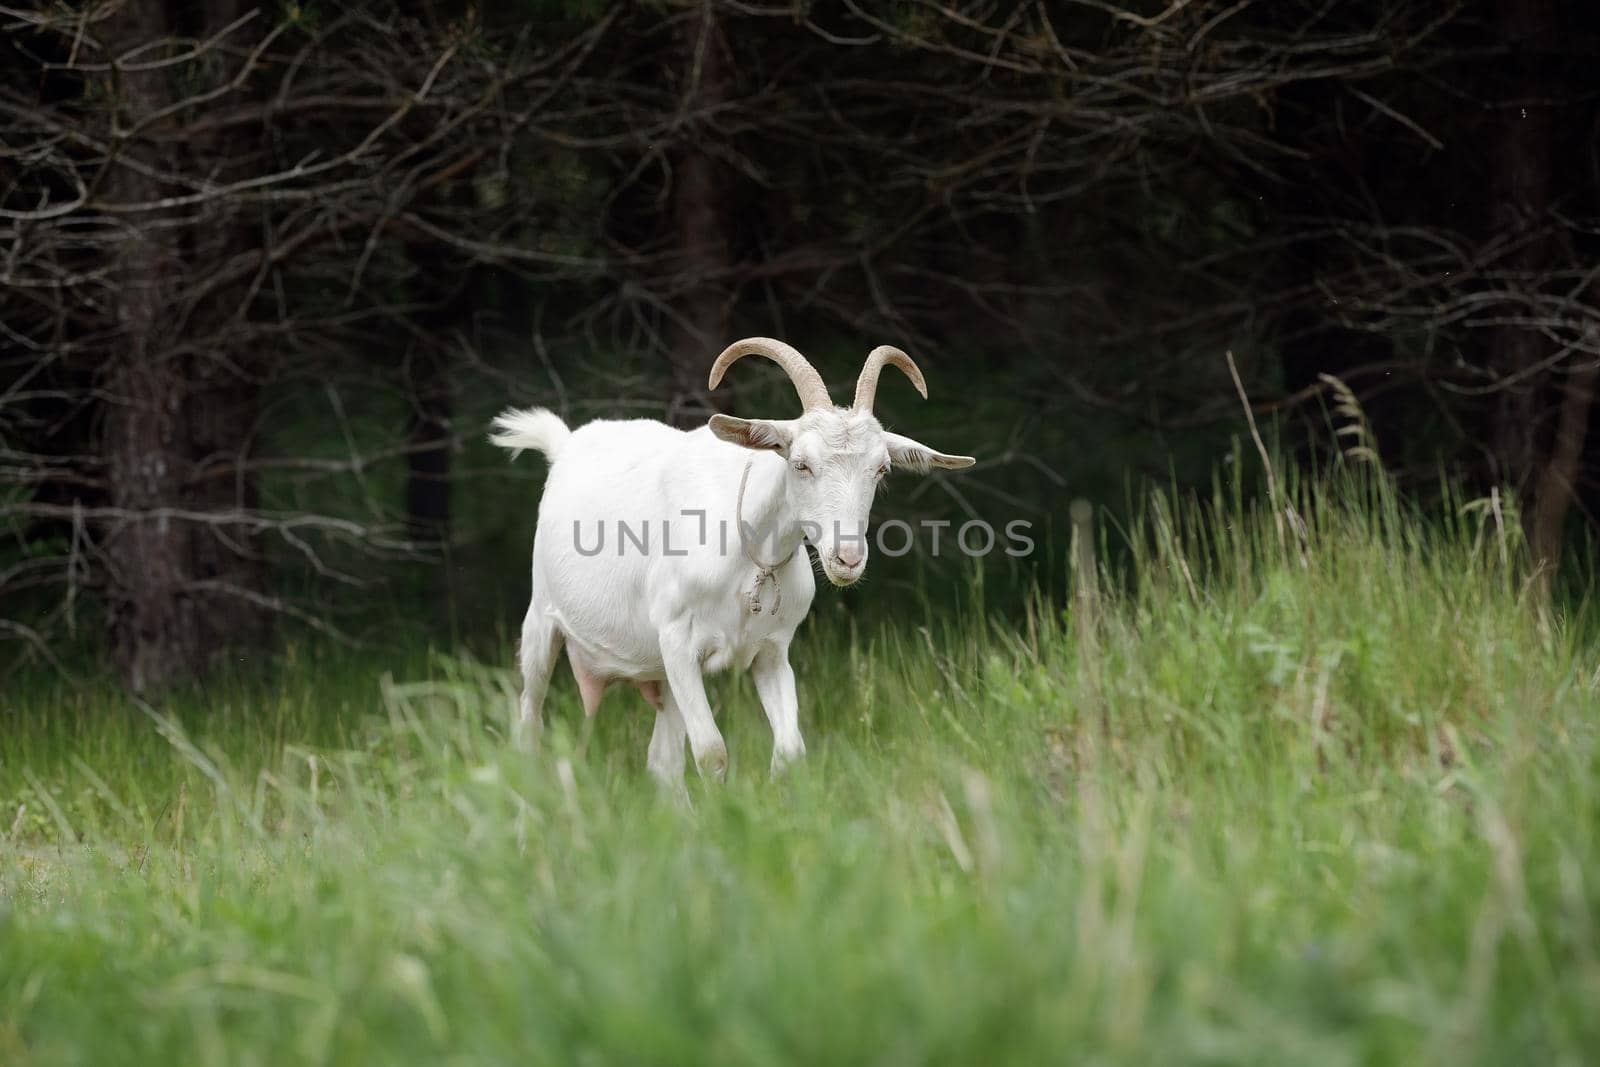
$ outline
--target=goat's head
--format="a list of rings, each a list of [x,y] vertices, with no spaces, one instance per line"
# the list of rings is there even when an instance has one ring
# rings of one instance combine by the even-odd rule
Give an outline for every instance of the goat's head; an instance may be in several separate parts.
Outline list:
[[[779,364],[795,384],[804,412],[791,420],[747,420],[719,414],[710,418],[710,430],[720,439],[750,449],[775,451],[788,461],[784,490],[790,506],[817,549],[827,578],[838,587],[852,584],[863,575],[867,558],[867,521],[878,484],[893,466],[924,473],[936,468],[961,469],[976,462],[970,457],[945,454],[883,428],[872,411],[882,367],[890,364],[904,372],[924,399],[928,395],[922,373],[902,350],[884,345],[871,351],[858,379],[854,403],[850,408],[835,407],[819,374],[798,350],[778,340],[757,337],[735,342],[718,357],[710,373],[710,388],[716,388],[730,364],[747,355],[761,355]]]

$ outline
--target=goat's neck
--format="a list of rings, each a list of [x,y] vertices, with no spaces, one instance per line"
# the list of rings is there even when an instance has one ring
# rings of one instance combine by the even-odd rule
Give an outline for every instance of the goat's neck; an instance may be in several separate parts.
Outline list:
[[[789,503],[785,490],[788,468],[788,462],[774,453],[758,453],[752,464],[742,506],[742,520],[750,538],[749,548],[763,565],[781,562],[797,550],[804,535],[797,517]]]

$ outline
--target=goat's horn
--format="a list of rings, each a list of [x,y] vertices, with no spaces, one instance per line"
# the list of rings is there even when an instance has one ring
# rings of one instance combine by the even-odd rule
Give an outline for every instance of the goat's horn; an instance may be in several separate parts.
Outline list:
[[[903,351],[893,346],[883,345],[871,350],[858,379],[853,408],[858,410],[870,412],[873,408],[880,374],[885,365],[892,365],[904,372],[923,399],[927,399],[928,395],[926,384],[922,374],[910,357]]]
[[[709,388],[714,390],[720,383],[727,369],[735,362],[747,355],[760,355],[772,360],[781,366],[795,386],[804,410],[832,407],[832,402],[822,378],[810,363],[798,350],[784,342],[767,337],[749,337],[731,344],[718,356],[711,369],[709,377]]]

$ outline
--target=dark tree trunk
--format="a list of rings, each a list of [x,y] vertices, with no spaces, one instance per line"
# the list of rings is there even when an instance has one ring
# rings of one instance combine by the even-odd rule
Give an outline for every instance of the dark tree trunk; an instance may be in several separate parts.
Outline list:
[[[1539,475],[1529,521],[1529,537],[1533,558],[1546,568],[1545,577],[1548,582],[1549,572],[1559,561],[1563,546],[1565,521],[1570,508],[1577,495],[1577,483],[1581,470],[1598,369],[1591,356],[1573,370],[1560,387],[1561,397],[1553,447],[1549,458]]]
[[[106,539],[113,656],[128,685],[137,692],[158,687],[187,672],[199,653],[199,633],[187,590],[191,576],[186,523],[148,514],[180,503],[188,455],[180,421],[184,375],[167,355],[168,308],[174,296],[168,283],[177,273],[177,256],[172,235],[149,227],[132,229],[119,249],[116,291],[119,338],[106,371],[102,449],[109,473],[110,503],[126,515],[113,521]],[[140,72],[121,76],[111,106],[122,109],[126,122],[161,105],[163,82],[160,73]],[[155,39],[167,32],[165,4],[132,4],[117,21],[117,37],[131,44]],[[139,169],[119,165],[112,179],[118,195],[129,202],[156,198],[159,185]]]
[[[1499,30],[1516,51],[1508,62],[1507,96],[1497,120],[1499,131],[1492,154],[1491,240],[1517,243],[1515,251],[1504,260],[1514,286],[1523,286],[1532,297],[1556,250],[1555,242],[1544,236],[1532,236],[1548,222],[1552,179],[1554,117],[1549,95],[1542,92],[1543,68],[1553,54],[1556,15],[1553,0],[1498,0]],[[1515,489],[1522,504],[1530,544],[1536,563],[1552,562],[1560,543],[1558,531],[1570,501],[1570,487],[1558,487],[1539,475],[1552,428],[1552,404],[1552,374],[1538,366],[1551,355],[1549,342],[1538,330],[1514,321],[1496,328],[1491,335],[1491,365],[1501,383],[1492,403],[1490,448],[1494,479]],[[1505,307],[1506,318],[1532,318],[1535,311],[1528,300]],[[1573,388],[1566,400],[1586,407],[1591,388]]]
[[[120,242],[115,269],[118,334],[103,369],[104,411],[101,450],[109,477],[108,501],[119,513],[104,530],[112,659],[132,690],[149,692],[197,675],[226,644],[258,633],[261,622],[260,566],[251,538],[233,518],[256,504],[254,482],[246,466],[257,388],[236,370],[245,355],[235,351],[204,354],[205,341],[221,346],[231,309],[224,306],[183,315],[178,290],[231,248],[238,234],[225,222],[219,229],[161,226],[142,215]],[[165,70],[117,75],[111,98],[124,129],[169,102]],[[120,51],[179,30],[166,3],[129,4],[114,26]],[[141,149],[131,143],[109,180],[117,197],[128,202],[148,201],[163,195],[154,160],[141,158]],[[231,5],[220,2],[207,16],[232,19]],[[200,355],[178,341],[196,342]]]
[[[705,381],[712,360],[728,341],[732,295],[724,283],[732,255],[728,221],[727,184],[723,165],[708,149],[710,117],[692,122],[674,166],[671,206],[679,269],[673,288],[686,295],[675,303],[669,331],[674,394],[670,418],[681,424],[698,424],[715,407]],[[687,25],[684,44],[686,59],[684,107],[688,112],[706,112],[729,96],[728,78],[712,4],[705,3],[698,18]]]
[[[154,328],[142,305],[153,302],[154,294],[138,292],[124,273],[123,312],[126,352],[110,369],[106,380],[107,409],[102,442],[110,483],[110,503],[126,516],[113,522],[105,542],[111,612],[111,641],[114,659],[127,684],[137,692],[158,688],[189,673],[203,651],[190,589],[193,573],[188,522],[158,512],[179,504],[187,456],[178,417],[183,389],[180,371],[169,362],[155,357]],[[123,265],[153,262],[158,254],[147,247],[128,248]]]

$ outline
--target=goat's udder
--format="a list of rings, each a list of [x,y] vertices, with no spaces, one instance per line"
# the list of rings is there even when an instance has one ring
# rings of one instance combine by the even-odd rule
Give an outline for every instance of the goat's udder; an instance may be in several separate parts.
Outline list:
[[[567,649],[569,663],[578,684],[585,715],[591,717],[595,714],[612,679],[595,674],[582,663],[570,644]],[[665,710],[660,681],[653,680],[632,682],[646,702],[657,712]]]

